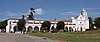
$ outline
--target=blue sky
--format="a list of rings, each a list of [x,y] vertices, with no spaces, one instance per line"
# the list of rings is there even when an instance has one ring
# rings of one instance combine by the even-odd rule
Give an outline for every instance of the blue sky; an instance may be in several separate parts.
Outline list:
[[[84,8],[85,8],[88,13],[88,16],[95,18],[96,17],[100,17],[100,0],[0,0],[0,21],[5,20],[11,18],[21,18],[21,15],[25,15],[27,17],[28,12],[30,7],[36,8],[37,10],[37,8],[42,9],[42,13],[40,14],[35,14],[36,19],[53,20],[55,18],[58,20],[60,20],[72,17],[73,15],[74,17],[79,15],[79,14],[83,7]]]

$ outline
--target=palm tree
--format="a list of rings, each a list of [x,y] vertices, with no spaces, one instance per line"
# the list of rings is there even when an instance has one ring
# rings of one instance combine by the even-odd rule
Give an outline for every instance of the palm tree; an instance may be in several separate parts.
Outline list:
[[[30,8],[30,14],[28,16],[29,21],[30,20],[34,20],[35,16],[32,14],[35,13],[35,9],[34,8]]]

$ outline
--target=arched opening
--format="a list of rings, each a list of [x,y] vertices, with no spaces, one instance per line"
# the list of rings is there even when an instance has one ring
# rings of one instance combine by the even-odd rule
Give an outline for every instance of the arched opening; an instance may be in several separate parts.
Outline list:
[[[82,32],[82,27],[80,28],[81,30]]]
[[[72,27],[69,27],[69,32],[72,32],[73,31]]]
[[[32,26],[30,26],[27,28],[27,32],[32,32],[33,30]]]
[[[39,31],[39,27],[37,26],[34,27],[34,32],[38,32]]]
[[[14,30],[14,34],[16,31],[20,31],[18,29],[18,26],[14,26],[13,28]]]
[[[55,27],[53,25],[51,28],[51,32],[53,33],[56,32]]]
[[[67,25],[64,29],[65,32],[68,32],[68,28]]]
[[[23,33],[23,35],[26,31],[26,27],[25,27],[22,29]]]

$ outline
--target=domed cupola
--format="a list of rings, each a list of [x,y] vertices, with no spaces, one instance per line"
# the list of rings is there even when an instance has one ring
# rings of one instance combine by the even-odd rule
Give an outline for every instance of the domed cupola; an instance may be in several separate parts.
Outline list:
[[[84,8],[83,8],[81,12],[80,13],[80,18],[85,19],[85,20],[88,19],[87,12]]]
[[[80,15],[85,16],[87,16],[87,13],[85,9],[83,8],[81,12],[80,11]]]

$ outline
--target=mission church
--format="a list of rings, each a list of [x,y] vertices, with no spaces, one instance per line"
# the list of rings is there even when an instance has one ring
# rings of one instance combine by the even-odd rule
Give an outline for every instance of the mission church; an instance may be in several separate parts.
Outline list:
[[[69,31],[71,27],[74,33],[74,31],[86,31],[86,29],[89,29],[89,20],[87,15],[87,11],[84,9],[82,9],[79,14],[80,15],[76,17],[72,17],[68,19],[64,20],[63,20],[65,24],[65,30],[67,27],[67,31]],[[41,30],[41,26],[44,21],[47,21],[45,20],[39,20],[33,19],[35,20],[30,20],[26,19],[26,22],[25,27],[26,31],[34,31],[36,29],[39,31]],[[8,19],[7,23],[6,30],[7,33],[12,32],[14,32],[14,29],[17,25],[17,23],[19,19]],[[56,24],[57,24],[59,20],[47,20],[51,22],[50,31],[51,29],[51,28],[53,25],[55,29],[56,28]],[[34,13],[33,11],[32,13]],[[35,28],[36,26],[37,28]],[[30,13],[30,12],[29,11],[29,13]]]

